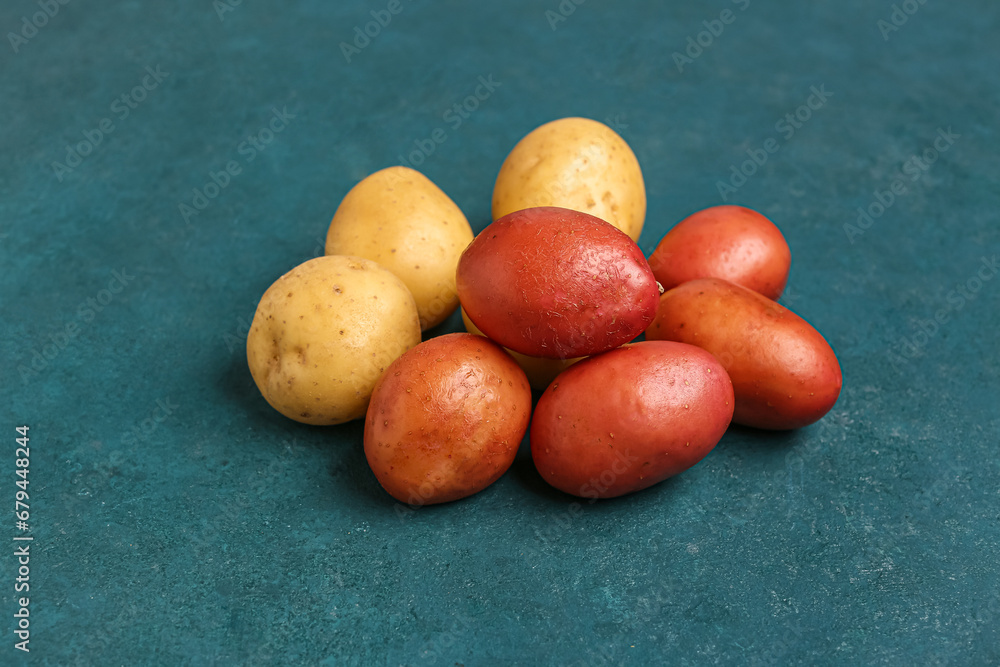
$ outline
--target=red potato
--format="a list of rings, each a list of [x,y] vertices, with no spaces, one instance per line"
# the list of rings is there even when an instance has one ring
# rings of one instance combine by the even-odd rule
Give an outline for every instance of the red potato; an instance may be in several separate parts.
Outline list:
[[[581,361],[560,374],[539,399],[532,421],[530,435],[532,457],[540,475],[551,485],[570,494],[593,499],[614,497],[644,489],[691,467],[704,458],[720,440],[731,422],[734,406],[733,385],[724,369],[710,353],[691,345],[662,341],[647,341],[628,345]]]
[[[718,279],[710,278],[690,281],[663,294],[656,318],[645,334],[648,340],[670,340],[698,345],[716,356],[729,374],[734,385],[736,400],[733,422],[757,428],[781,430],[803,427],[822,418],[835,404],[842,386],[842,373],[834,352],[819,332],[803,319],[779,304],[749,289]]]
[[[461,304],[472,322],[487,336],[507,348],[528,356],[561,359],[590,355],[610,350],[637,337],[654,318],[660,289],[640,248],[625,234],[603,220],[582,212],[554,207],[537,207],[509,213],[485,228],[465,250],[457,266],[457,290]]]
[[[413,506],[447,502],[475,494],[493,483],[510,467],[530,422],[531,392],[525,373],[501,347],[484,337],[462,332],[432,338],[407,351],[389,366],[374,389],[365,422],[364,443],[366,459],[379,482],[392,497]]]
[[[691,280],[710,277],[723,279],[760,293],[770,299],[779,298],[787,282],[791,259],[789,246],[778,228],[768,218],[757,212],[741,206],[724,205],[711,207],[695,213],[681,221],[664,236],[649,259],[649,264],[665,291]]]

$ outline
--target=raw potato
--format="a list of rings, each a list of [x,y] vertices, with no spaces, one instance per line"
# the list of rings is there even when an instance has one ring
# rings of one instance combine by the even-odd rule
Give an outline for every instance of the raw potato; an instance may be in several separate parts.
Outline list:
[[[661,341],[648,341],[628,345],[584,360],[562,373],[540,397],[532,420],[530,438],[532,458],[541,476],[550,484],[567,493],[592,499],[614,497],[644,489],[694,466],[712,450],[728,428],[734,409],[733,383],[713,355],[693,345]]]
[[[646,340],[673,340],[698,345],[716,356],[730,375],[735,389],[736,403],[733,422],[758,428],[781,430],[798,428],[813,423],[825,415],[837,401],[842,385],[842,373],[834,352],[821,334],[804,320],[779,304],[749,289],[718,279],[700,279],[685,283],[662,295],[656,319],[646,332]]]
[[[356,185],[344,198],[331,221],[326,240],[326,254],[359,256],[377,262],[398,276],[412,292],[417,305],[422,329],[426,330],[442,322],[458,305],[455,284],[455,274],[459,256],[473,238],[473,232],[463,213],[445,193],[420,172],[400,165],[375,172]]]
[[[373,388],[386,367],[403,353],[420,342],[420,327],[413,298],[406,286],[388,270],[369,260],[344,256],[324,256],[305,262],[278,279],[264,294],[257,308],[247,340],[247,359],[252,376],[266,401],[284,415],[299,422],[317,425],[338,424],[364,416]]]
[[[544,391],[559,373],[584,357],[579,357],[567,359],[550,359],[529,356],[504,348],[506,352],[512,356],[528,377],[531,388],[537,391]],[[465,311],[461,308],[461,317],[468,333],[485,336],[481,330],[469,319]]]
[[[507,348],[529,356],[566,359],[600,353],[630,341],[642,333],[655,316],[660,290],[640,248],[625,234],[599,218],[581,212],[557,207],[538,207],[514,212],[487,226],[466,249],[459,261],[457,283],[460,300],[469,318],[486,336]]]
[[[511,466],[530,421],[531,394],[525,374],[502,348],[484,337],[462,332],[430,338],[400,357],[388,369],[375,388],[365,422],[364,447],[367,460],[382,487],[397,500],[415,506],[447,502],[477,493],[497,480]]]
[[[765,216],[748,208],[722,204],[693,213],[673,227],[664,237],[650,257],[649,262],[654,274],[666,291],[690,280],[711,277],[723,279],[744,286],[773,300],[779,299],[787,282],[791,259],[790,249],[780,230]]]
[[[539,206],[557,206],[585,212],[607,221],[637,241],[643,228],[646,211],[646,197],[642,173],[637,159],[627,143],[607,125],[590,119],[571,117],[550,122],[535,129],[518,143],[504,161],[495,183],[492,204],[492,217],[496,220],[514,211]]]

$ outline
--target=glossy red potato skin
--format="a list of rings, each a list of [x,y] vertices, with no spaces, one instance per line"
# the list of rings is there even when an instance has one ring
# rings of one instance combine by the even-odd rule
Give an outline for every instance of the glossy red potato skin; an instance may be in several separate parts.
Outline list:
[[[778,430],[795,429],[815,422],[824,416],[836,403],[842,387],[842,372],[834,351],[819,332],[799,316],[777,303],[749,289],[718,279],[700,279],[685,283],[663,294],[656,318],[646,333],[647,339],[677,341],[698,345],[716,356],[732,379],[736,398],[733,422],[758,428]]]
[[[731,422],[734,406],[733,386],[726,372],[710,353],[691,345],[662,341],[646,341],[632,344],[580,361],[559,375],[538,400],[532,421],[530,435],[532,458],[541,476],[551,485],[570,494],[593,499],[614,497],[641,490],[690,468],[704,458],[720,440]]]
[[[630,237],[603,220],[581,212],[555,207],[536,207],[507,214],[484,229],[465,250],[458,263],[457,286],[458,296],[469,318],[484,334],[507,348],[529,356],[562,359],[590,355],[610,350],[637,337],[654,318],[660,290],[642,251]]]
[[[787,282],[791,260],[790,248],[780,230],[765,216],[748,208],[722,204],[695,213],[681,221],[664,236],[649,259],[653,273],[666,291],[685,282],[700,278],[715,277],[741,285],[774,300],[779,298]]]
[[[443,335],[422,342],[392,362],[376,385],[366,416],[364,439],[365,456],[380,485],[394,498],[413,507],[452,501],[477,493],[496,481],[511,465],[530,422],[531,392],[525,373],[503,348],[483,337],[465,333]]]

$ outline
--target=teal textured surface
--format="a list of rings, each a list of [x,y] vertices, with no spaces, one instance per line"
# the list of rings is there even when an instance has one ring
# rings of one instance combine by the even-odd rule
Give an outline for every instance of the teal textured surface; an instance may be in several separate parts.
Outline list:
[[[11,0],[0,7],[0,91],[5,117],[0,133],[1,433],[6,440],[0,502],[15,506],[15,426],[30,425],[29,530],[20,531],[9,514],[0,566],[0,665],[879,665],[1000,663],[1000,426],[999,145],[1000,5],[983,0],[810,3],[719,0],[711,4],[642,2],[290,2],[99,3]],[[364,462],[360,422],[328,428],[302,426],[277,414],[260,398],[247,369],[243,344],[258,299],[277,276],[320,252],[339,199],[364,175],[402,161],[424,172],[462,208],[477,232],[489,222],[492,185],[506,153],[535,126],[566,115],[608,122],[632,145],[644,172],[650,205],[640,245],[648,255],[669,227],[697,209],[726,202],[755,207],[782,228],[794,256],[784,303],[822,331],[842,360],[845,388],[835,409],[816,425],[783,435],[733,427],[706,460],[676,478],[633,496],[590,504],[549,488],[534,471],[526,441],[512,469],[488,490],[460,502],[408,512],[385,494]],[[15,535],[30,541],[30,654],[16,649],[19,600]],[[457,312],[431,334],[462,329]]]

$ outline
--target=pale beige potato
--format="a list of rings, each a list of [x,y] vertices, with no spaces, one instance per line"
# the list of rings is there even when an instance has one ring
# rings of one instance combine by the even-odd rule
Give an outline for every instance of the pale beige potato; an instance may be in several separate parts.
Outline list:
[[[638,160],[626,142],[608,126],[590,119],[573,117],[556,120],[538,127],[522,139],[505,159],[495,183],[492,202],[492,216],[494,220],[518,210],[540,206],[555,206],[584,212],[605,220],[638,241],[645,220],[646,198],[643,178]]]
[[[560,373],[584,357],[579,357],[567,359],[554,359],[535,357],[522,354],[507,348],[502,348],[511,355],[527,376],[531,388],[537,391],[544,391],[555,378]],[[472,322],[463,308],[460,313],[467,332],[485,337],[484,333]]]
[[[277,280],[264,294],[257,308],[247,340],[247,360],[254,381],[268,403],[287,417],[303,423],[318,425],[340,424],[364,416],[374,387],[386,367],[403,353],[420,342],[421,335],[416,305],[410,292],[399,278],[373,261],[351,256],[323,256],[308,261],[296,267]]]
[[[353,255],[376,261],[397,275],[411,291],[416,302],[422,329],[428,329],[442,322],[458,305],[455,280],[458,258],[475,236],[464,214],[447,195],[423,174],[407,167],[395,166],[371,174],[352,188],[342,201],[330,224],[326,241],[326,255]]]

